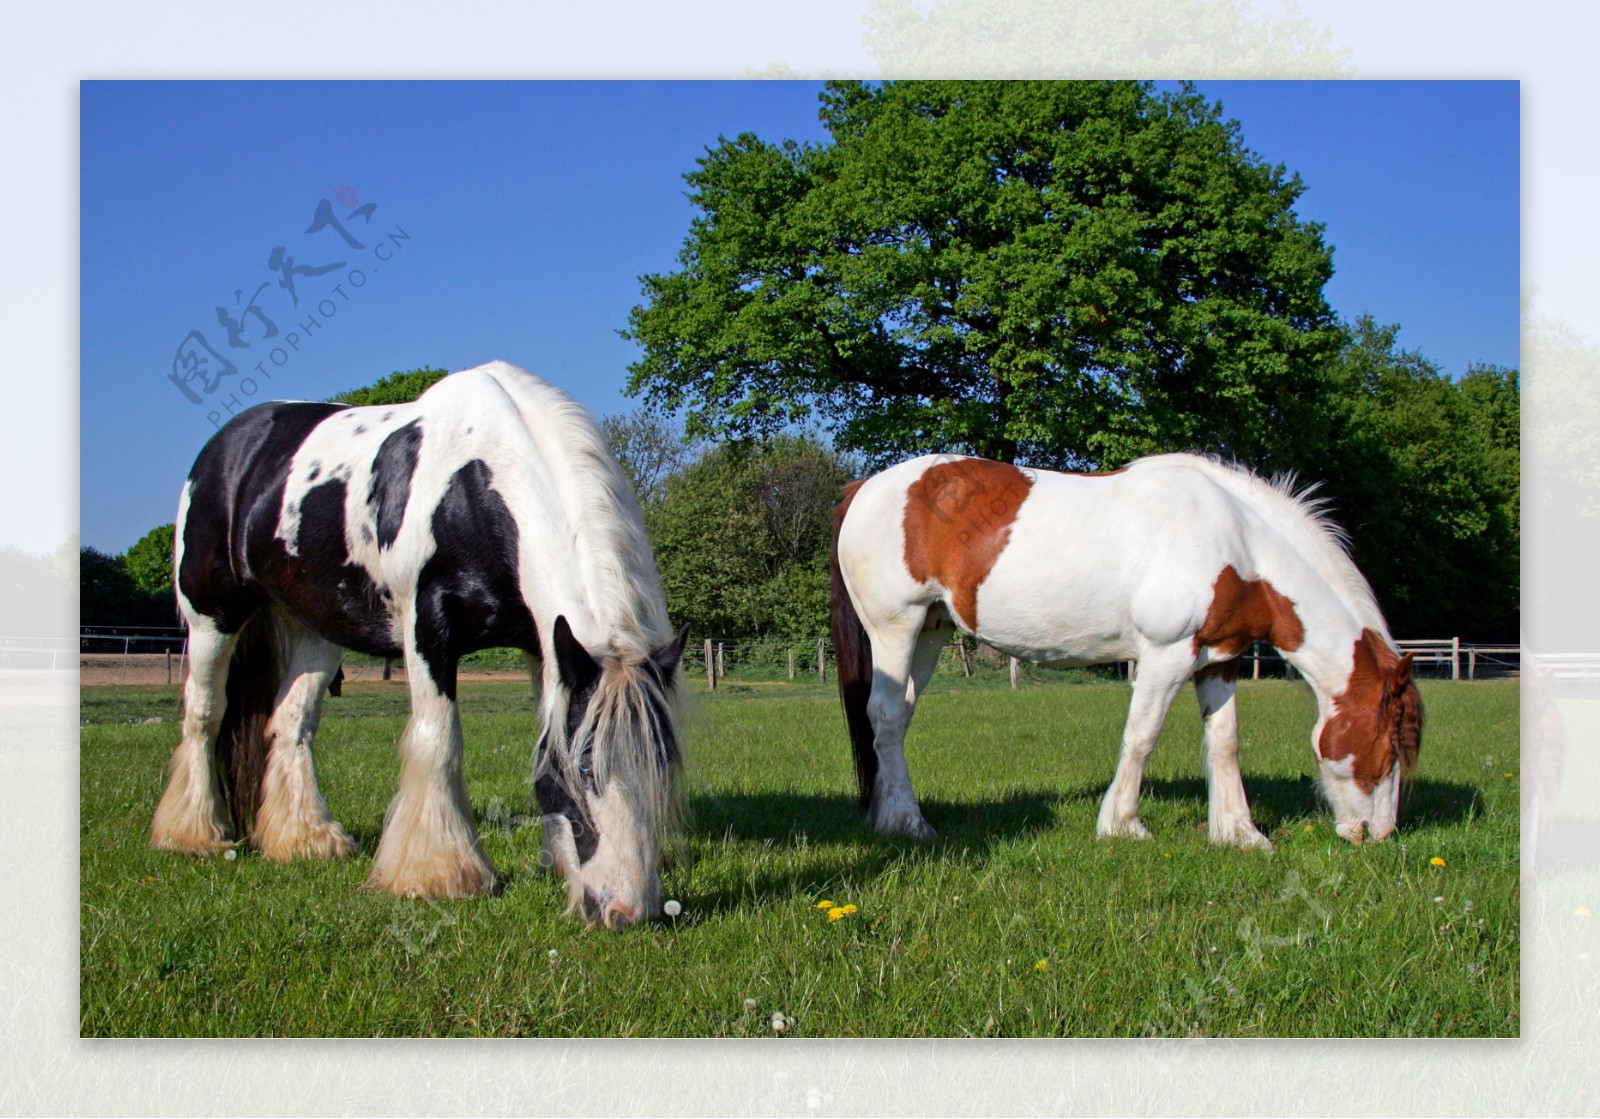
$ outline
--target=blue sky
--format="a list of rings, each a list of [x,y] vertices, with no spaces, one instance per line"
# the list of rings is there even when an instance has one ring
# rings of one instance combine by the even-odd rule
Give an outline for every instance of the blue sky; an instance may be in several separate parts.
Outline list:
[[[228,388],[192,404],[169,379],[177,350],[193,330],[240,371],[223,383],[238,386],[262,363],[255,399],[318,399],[400,369],[427,365],[456,369],[503,357],[562,385],[599,416],[635,406],[621,391],[637,348],[616,336],[639,297],[638,275],[670,268],[692,217],[681,176],[720,134],[821,141],[814,82],[568,83],[85,83],[81,88],[81,244],[80,510],[82,542],[115,553],[173,515],[179,487]],[[1516,83],[1367,82],[1199,84],[1241,123],[1247,145],[1302,175],[1301,217],[1325,223],[1337,270],[1327,294],[1341,314],[1402,323],[1401,341],[1457,375],[1472,361],[1518,364],[1519,97]],[[267,260],[279,245],[302,270],[342,263],[325,275],[294,273],[296,307]],[[337,218],[370,203],[370,218],[352,217],[345,228],[360,250],[330,227],[306,233],[323,198]],[[217,306],[241,323],[242,350],[228,347]],[[253,294],[261,316],[244,314]]]

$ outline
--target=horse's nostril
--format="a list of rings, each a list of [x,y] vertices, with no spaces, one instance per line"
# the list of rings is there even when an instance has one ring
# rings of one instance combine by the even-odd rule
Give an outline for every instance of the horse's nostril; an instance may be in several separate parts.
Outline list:
[[[612,901],[605,909],[604,924],[608,927],[619,931],[637,922],[641,915],[639,909],[620,901]]]

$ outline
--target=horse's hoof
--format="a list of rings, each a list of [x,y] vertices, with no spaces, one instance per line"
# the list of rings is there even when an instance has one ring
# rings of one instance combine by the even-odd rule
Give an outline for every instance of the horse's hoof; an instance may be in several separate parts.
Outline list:
[[[150,846],[155,849],[172,851],[183,854],[205,857],[216,856],[233,845],[229,830],[215,823],[175,825],[159,816],[152,825],[150,836]]]
[[[1257,849],[1270,853],[1274,848],[1269,839],[1251,824],[1245,826],[1225,830],[1212,835],[1211,842],[1218,845],[1229,845],[1247,849]]]
[[[418,866],[394,874],[376,865],[363,886],[366,890],[387,892],[397,897],[425,899],[457,899],[473,897],[488,893],[494,889],[497,880],[493,867],[485,860],[472,858],[463,860],[423,860]]]
[[[1108,822],[1103,821],[1097,825],[1097,838],[1123,838],[1150,839],[1150,833],[1138,818],[1135,817],[1125,821]]]
[[[181,836],[168,834],[152,834],[150,845],[154,849],[170,851],[191,856],[208,857],[217,856],[234,845],[228,839],[208,834],[192,834]]]
[[[886,837],[905,837],[924,842],[931,841],[937,837],[937,832],[918,813],[873,823],[877,833]]]
[[[273,861],[289,861],[301,858],[322,858],[343,859],[357,854],[360,846],[335,820],[307,828],[295,836],[257,835],[253,837],[256,847],[264,858]]]

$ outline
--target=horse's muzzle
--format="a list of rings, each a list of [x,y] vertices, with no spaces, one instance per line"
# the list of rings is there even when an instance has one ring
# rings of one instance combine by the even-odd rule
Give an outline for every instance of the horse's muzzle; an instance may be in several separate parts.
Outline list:
[[[585,889],[582,904],[585,918],[591,924],[600,925],[615,931],[620,931],[638,922],[643,916],[642,910],[615,898],[607,891],[598,896]]]

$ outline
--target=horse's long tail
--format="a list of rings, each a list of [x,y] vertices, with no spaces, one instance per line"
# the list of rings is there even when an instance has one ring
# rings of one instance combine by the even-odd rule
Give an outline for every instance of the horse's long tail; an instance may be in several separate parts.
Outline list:
[[[285,670],[285,651],[278,621],[270,607],[261,609],[243,625],[229,665],[226,686],[226,704],[215,749],[222,785],[237,839],[249,836],[259,806],[269,747],[267,731]]]
[[[867,711],[872,685],[873,664],[870,643],[843,580],[838,549],[839,533],[861,482],[852,482],[844,488],[843,498],[833,512],[833,533],[830,554],[831,590],[831,628],[840,692],[853,751],[861,808],[868,809],[878,770],[878,759],[874,747],[874,731]]]

